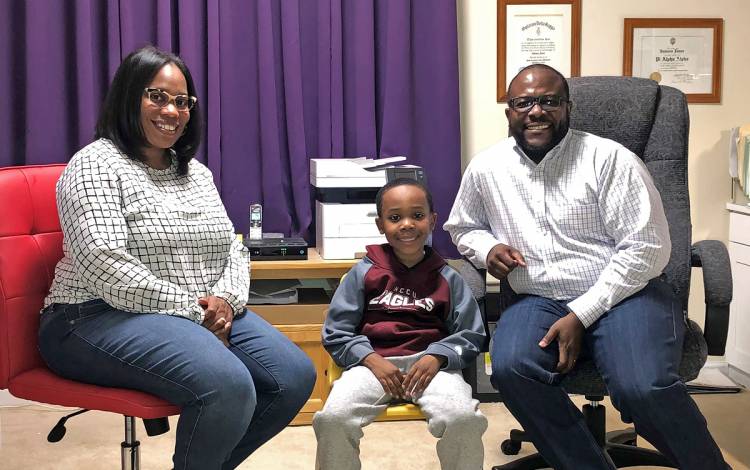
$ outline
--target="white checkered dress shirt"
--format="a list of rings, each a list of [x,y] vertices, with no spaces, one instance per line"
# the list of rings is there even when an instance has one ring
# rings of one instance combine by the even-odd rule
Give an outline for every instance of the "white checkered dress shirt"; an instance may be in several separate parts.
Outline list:
[[[526,156],[511,137],[478,154],[467,168],[449,218],[444,227],[451,235],[460,252],[477,265],[485,267],[488,253],[499,242],[519,249],[527,262],[528,268],[517,267],[507,278],[516,293],[532,294],[565,302],[587,327],[619,302],[643,288],[649,280],[659,275],[668,262],[671,246],[666,219],[660,197],[645,166],[637,156],[618,143],[576,130],[570,130],[564,139],[537,165]]]
[[[74,155],[57,183],[57,202],[63,233],[63,257],[56,267],[54,281],[45,303],[78,303],[98,298],[121,310],[142,313],[158,313],[185,316],[197,322],[203,321],[203,310],[197,302],[198,297],[213,295],[226,299],[237,313],[245,306],[249,289],[249,259],[247,249],[238,241],[208,169],[196,160],[190,160],[188,175],[178,176],[176,161],[167,169],[159,170],[125,157],[109,140],[101,139],[87,146]]]

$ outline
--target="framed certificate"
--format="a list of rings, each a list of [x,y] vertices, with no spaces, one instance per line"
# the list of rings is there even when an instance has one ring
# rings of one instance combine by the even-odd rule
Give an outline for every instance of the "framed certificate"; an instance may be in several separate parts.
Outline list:
[[[624,38],[623,75],[653,79],[661,84],[674,87],[686,94],[688,103],[721,103],[722,40],[723,36],[723,19],[677,18],[626,18],[624,22]]]
[[[498,0],[497,24],[498,28],[497,39],[497,102],[504,102],[507,98],[506,93],[508,84],[520,69],[535,63],[546,64],[558,70],[567,77],[580,75],[580,69],[581,0]]]

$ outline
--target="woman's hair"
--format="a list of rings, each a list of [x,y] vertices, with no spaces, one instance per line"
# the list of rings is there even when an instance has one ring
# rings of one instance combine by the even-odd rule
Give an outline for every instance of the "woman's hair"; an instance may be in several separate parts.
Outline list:
[[[125,58],[117,70],[107,94],[97,123],[95,137],[109,139],[128,157],[140,160],[144,159],[143,151],[148,145],[141,123],[141,107],[144,90],[149,85],[160,70],[167,64],[173,64],[178,67],[186,79],[188,96],[196,96],[196,90],[191,74],[182,60],[177,56],[149,45],[134,51]],[[178,173],[183,175],[187,173],[188,163],[194,156],[201,142],[202,136],[202,122],[199,102],[190,111],[190,119],[183,133],[172,148],[175,152],[178,162]]]

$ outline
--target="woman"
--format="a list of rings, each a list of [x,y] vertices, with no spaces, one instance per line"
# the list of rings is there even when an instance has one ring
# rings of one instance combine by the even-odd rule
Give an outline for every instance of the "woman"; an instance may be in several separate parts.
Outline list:
[[[192,77],[180,58],[149,46],[134,52],[124,59],[115,75],[96,128],[97,140],[74,155],[57,184],[57,202],[62,227],[64,256],[58,264],[40,323],[40,351],[51,370],[70,379],[106,386],[133,388],[153,394],[183,408],[177,426],[173,461],[175,469],[231,469],[287,425],[309,397],[316,377],[310,358],[269,324],[245,308],[249,287],[248,252],[237,240],[208,168],[192,158],[201,142],[201,120]]]

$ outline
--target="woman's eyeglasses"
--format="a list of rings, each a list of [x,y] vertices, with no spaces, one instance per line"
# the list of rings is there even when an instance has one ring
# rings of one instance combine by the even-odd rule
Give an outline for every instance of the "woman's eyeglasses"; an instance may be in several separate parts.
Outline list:
[[[158,88],[145,88],[144,92],[151,102],[155,105],[161,108],[166,107],[171,102],[173,102],[176,109],[181,112],[186,112],[193,108],[197,101],[197,98],[192,96],[180,94],[181,95],[172,95]]]
[[[530,96],[525,96],[513,98],[507,101],[510,108],[518,112],[527,112],[531,110],[536,103],[538,103],[544,111],[554,111],[560,108],[562,103],[568,102],[568,99],[555,95],[545,95],[536,97]]]

